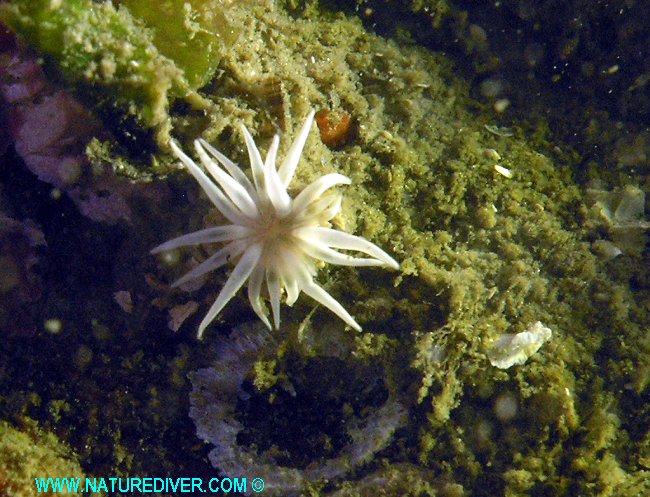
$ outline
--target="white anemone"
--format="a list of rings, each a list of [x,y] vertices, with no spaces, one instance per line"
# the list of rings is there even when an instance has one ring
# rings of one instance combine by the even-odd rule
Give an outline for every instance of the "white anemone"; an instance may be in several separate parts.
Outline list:
[[[199,339],[206,328],[248,279],[248,297],[255,314],[271,329],[267,310],[262,299],[262,285],[266,283],[275,329],[280,326],[280,300],[284,289],[286,305],[292,306],[302,291],[332,311],[355,330],[362,329],[341,304],[315,282],[317,259],[336,265],[359,266],[378,266],[399,269],[399,264],[383,250],[365,239],[331,228],[329,222],[341,209],[341,193],[326,192],[335,185],[352,183],[348,177],[336,173],[324,175],[306,187],[294,199],[286,192],[295,172],[315,115],[312,110],[280,167],[276,170],[276,158],[280,137],[274,136],[264,162],[246,126],[241,126],[251,165],[252,180],[234,163],[202,139],[194,140],[196,152],[212,179],[171,140],[170,147],[195,178],[215,206],[231,224],[208,228],[172,239],[152,249],[153,254],[185,246],[221,242],[224,246],[173,284],[177,286],[235,260],[236,264],[220,293],[200,324],[198,334]],[[358,251],[368,255],[364,258],[356,258],[335,249]]]

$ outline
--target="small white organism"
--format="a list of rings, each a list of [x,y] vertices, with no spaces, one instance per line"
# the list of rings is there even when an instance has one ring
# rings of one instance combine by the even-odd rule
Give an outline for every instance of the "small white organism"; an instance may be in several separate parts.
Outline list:
[[[550,339],[552,335],[552,330],[538,321],[528,327],[525,331],[515,334],[504,334],[497,340],[487,354],[492,365],[501,369],[507,369],[514,365],[523,365],[529,357],[536,353],[542,345]]]

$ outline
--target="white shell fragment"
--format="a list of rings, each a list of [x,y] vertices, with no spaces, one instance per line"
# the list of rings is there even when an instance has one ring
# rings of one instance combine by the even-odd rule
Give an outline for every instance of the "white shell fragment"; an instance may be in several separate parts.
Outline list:
[[[513,136],[513,131],[506,127],[501,127],[494,125],[485,124],[484,126],[487,131],[495,135],[503,137],[508,137]]]
[[[622,225],[630,224],[645,228],[650,227],[649,223],[645,222],[644,218],[645,200],[645,193],[640,189],[632,185],[627,185],[623,190],[619,204],[614,212],[614,220]]]
[[[646,230],[650,229],[650,222],[645,219],[645,192],[636,186],[626,184],[626,186],[609,191],[592,188],[587,189],[587,197],[592,203],[590,214],[592,224],[604,227],[607,231],[615,248],[626,255],[640,256],[645,248],[648,240]],[[615,257],[615,253],[610,250],[610,254]]]
[[[509,179],[513,177],[513,174],[511,170],[499,165],[494,165],[494,170],[505,177]]]
[[[501,336],[487,353],[489,359],[492,365],[501,369],[507,369],[514,365],[521,365],[525,363],[529,357],[536,353],[542,345],[550,339],[552,335],[551,329],[545,326],[539,321],[529,326],[527,330],[516,334],[505,334]]]

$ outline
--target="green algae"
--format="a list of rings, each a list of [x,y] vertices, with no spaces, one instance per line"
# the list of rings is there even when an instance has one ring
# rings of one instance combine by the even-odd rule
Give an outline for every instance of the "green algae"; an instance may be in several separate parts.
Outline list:
[[[121,0],[120,5],[126,6],[133,16],[144,21],[153,32],[153,43],[162,55],[173,60],[183,72],[190,88],[197,89],[208,83],[217,68],[222,53],[236,41],[238,35],[231,26],[223,12],[222,2],[210,1],[165,0],[153,3],[149,0]]]
[[[545,128],[525,132],[514,127],[512,136],[495,135],[486,128],[499,118],[470,100],[466,84],[456,79],[447,59],[420,48],[402,45],[368,34],[357,20],[338,15],[296,19],[259,4],[251,9],[232,8],[228,15],[251,18],[242,24],[245,43],[235,44],[221,60],[222,73],[206,93],[216,111],[208,117],[180,108],[170,112],[176,135],[187,143],[201,133],[235,161],[248,163],[237,128],[245,123],[264,151],[277,129],[284,130],[283,148],[311,106],[347,112],[360,122],[359,138],[340,150],[329,150],[312,131],[297,173],[296,188],[327,172],[339,171],[352,177],[336,227],[368,237],[402,262],[398,275],[363,269],[325,268],[317,278],[364,326],[364,335],[340,334],[330,340],[314,338],[332,328],[325,311],[316,309],[310,322],[302,321],[314,305],[302,298],[293,309],[283,308],[283,321],[289,334],[303,324],[301,335],[290,338],[306,358],[345,342],[355,356],[374,361],[390,372],[391,387],[406,393],[413,417],[392,446],[333,495],[371,495],[378,491],[377,480],[391,483],[380,489],[387,495],[600,495],[642,496],[649,482],[647,408],[649,357],[647,295],[631,292],[629,280],[647,275],[640,262],[628,257],[606,263],[592,253],[590,242],[598,235],[589,228],[585,195],[573,178],[578,161],[558,153]],[[519,332],[538,319],[554,331],[553,339],[524,365],[503,371],[491,367],[485,353],[501,334]],[[169,366],[176,385],[182,385],[182,371],[194,368],[183,352],[183,361],[148,354],[152,369],[128,361],[121,368],[150,372]],[[192,207],[170,211],[171,222],[159,230],[160,241],[172,237],[180,222],[200,226],[205,213]],[[281,371],[282,361],[259,362],[254,377],[262,389],[292,378]],[[141,386],[142,399],[120,392],[118,402],[162,408],[162,390]],[[215,340],[246,313],[245,297],[224,312],[225,323],[210,330],[206,340]],[[513,417],[499,417],[495,405],[505,395],[517,404]],[[220,272],[207,285],[213,293],[196,297],[207,305],[226,277]],[[261,81],[281,82],[281,97],[266,94],[265,85],[253,96]],[[512,179],[497,173],[495,164],[512,170]],[[302,428],[316,439],[318,425]],[[311,495],[328,495],[328,489],[314,488]],[[133,324],[132,340],[145,331]],[[155,427],[173,420],[156,418]]]
[[[0,421],[0,494],[15,497],[30,497],[37,494],[34,480],[38,478],[80,478],[83,489],[85,475],[70,448],[65,446],[54,434],[41,430],[33,420],[26,419],[24,429],[19,430],[4,421]],[[56,494],[66,496],[81,495],[81,492],[61,491]],[[94,493],[90,495],[100,495]]]
[[[90,0],[53,1],[48,0],[17,0],[0,5],[0,19],[23,39],[27,44],[45,57],[49,67],[75,89],[91,107],[97,109],[108,121],[117,118],[110,126],[123,137],[135,132],[142,139],[142,130],[154,131],[159,146],[165,146],[169,139],[169,104],[179,97],[198,107],[207,105],[195,91],[209,79],[215,71],[221,53],[234,37],[230,27],[218,10],[209,15],[207,8],[214,9],[215,5],[203,4],[196,13],[188,2],[183,17],[173,12],[178,6],[173,1],[161,5],[157,2],[122,2],[125,6],[116,7],[110,2],[97,3]],[[144,17],[139,18],[128,10],[126,6]]]

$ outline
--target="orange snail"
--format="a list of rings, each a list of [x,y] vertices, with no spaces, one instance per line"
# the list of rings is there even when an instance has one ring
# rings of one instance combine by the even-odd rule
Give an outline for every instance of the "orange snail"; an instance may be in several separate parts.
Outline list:
[[[321,139],[326,146],[333,149],[338,148],[350,142],[357,136],[358,128],[356,120],[352,119],[349,114],[342,112],[333,115],[339,117],[338,121],[332,122],[331,117],[333,117],[332,113],[325,109],[316,112],[315,119],[320,132]]]

